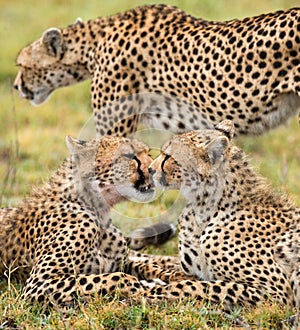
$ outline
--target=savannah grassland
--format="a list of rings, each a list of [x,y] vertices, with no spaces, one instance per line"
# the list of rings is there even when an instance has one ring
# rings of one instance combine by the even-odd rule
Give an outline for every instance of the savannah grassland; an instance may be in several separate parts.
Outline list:
[[[89,96],[89,82],[56,91],[47,103],[37,108],[31,106],[29,102],[22,100],[12,88],[12,84],[17,71],[15,64],[15,57],[23,46],[39,37],[44,30],[50,27],[63,27],[71,23],[78,17],[85,19],[112,14],[146,3],[155,3],[155,1],[90,0],[85,2],[76,0],[20,1],[0,0],[0,40],[1,44],[0,71],[0,201],[1,207],[14,206],[35,186],[46,180],[68,154],[65,142],[65,135],[82,136],[82,127],[92,117]],[[123,300],[103,298],[63,314],[55,310],[46,311],[40,306],[31,306],[20,300],[21,284],[3,280],[0,284],[0,329],[8,327],[19,329],[151,329],[203,329],[232,328],[238,325],[263,329],[288,328],[287,324],[283,322],[292,312],[275,305],[266,304],[259,308],[248,310],[236,310],[230,315],[224,315],[216,308],[204,307],[194,302],[152,306],[142,303],[137,305]],[[300,131],[297,118],[293,118],[289,123],[260,137],[240,137],[237,142],[251,157],[253,163],[261,174],[269,178],[277,190],[289,193],[296,203],[300,206]],[[214,0],[168,1],[164,3],[176,5],[195,16],[215,20],[225,20],[244,17],[299,5],[299,0]],[[172,192],[149,204],[139,205],[123,203],[115,207],[114,220],[126,231],[158,220],[157,214],[175,220],[176,215],[164,212],[174,205],[179,209],[182,202],[176,193]],[[176,254],[176,237],[161,248],[148,248],[148,252],[160,254]]]

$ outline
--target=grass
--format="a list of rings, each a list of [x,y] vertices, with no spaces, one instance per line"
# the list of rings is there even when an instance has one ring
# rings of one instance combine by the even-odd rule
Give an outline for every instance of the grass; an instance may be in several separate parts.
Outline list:
[[[26,101],[20,99],[12,89],[12,84],[17,71],[14,62],[18,51],[26,44],[39,37],[44,30],[52,26],[66,26],[80,16],[84,19],[107,15],[150,2],[134,0],[124,1],[108,1],[91,0],[82,5],[82,1],[74,0],[65,1],[51,0],[45,2],[30,0],[25,2],[18,0],[11,2],[0,0],[1,5],[0,18],[0,39],[2,43],[0,63],[0,93],[1,97],[0,118],[0,206],[14,206],[36,185],[47,179],[52,172],[68,154],[65,144],[65,136],[69,134],[75,137],[82,136],[82,128],[91,117],[89,90],[89,81],[75,86],[59,90],[52,95],[50,100],[39,108],[34,108]],[[15,283],[8,283],[3,280],[0,284],[0,328],[11,327],[27,329],[43,328],[48,329],[121,329],[125,328],[140,329],[213,329],[221,328],[230,329],[242,320],[253,326],[264,329],[287,328],[287,324],[280,323],[289,316],[291,312],[274,305],[265,304],[262,308],[236,311],[229,317],[219,312],[193,303],[155,306],[151,307],[145,304],[133,305],[126,301],[99,299],[86,306],[81,305],[79,309],[62,314],[54,310],[47,312],[43,311],[40,306],[29,306],[19,299],[21,286]],[[261,174],[269,178],[278,191],[287,191],[299,206],[300,204],[300,132],[298,122],[295,117],[287,124],[262,136],[239,138],[237,142],[251,157],[253,163]],[[248,16],[298,5],[299,0],[267,0],[263,1],[243,0],[175,0],[163,2],[176,5],[190,13],[207,19],[222,20]],[[183,202],[175,192],[169,192],[150,204],[136,205],[132,203],[121,203],[114,208],[113,217],[125,232],[161,219],[157,214],[164,218],[175,219]],[[150,253],[165,254],[175,254],[177,249],[176,237],[162,248],[149,248]],[[150,1],[157,4],[162,1]]]
[[[286,311],[275,305],[265,304],[263,309],[257,308],[249,310],[235,309],[230,315],[220,311],[217,306],[213,307],[192,301],[183,303],[181,302],[169,304],[163,303],[154,306],[150,306],[142,302],[141,304],[132,304],[129,300],[111,299],[103,298],[86,305],[80,304],[76,310],[70,310],[66,312],[61,312],[53,309],[45,311],[42,306],[32,305],[28,305],[19,299],[18,290],[16,289],[9,293],[2,293],[1,297],[0,312],[0,329],[4,328],[8,326],[15,329],[52,329],[179,329],[232,329],[238,327],[245,329],[255,328],[260,329],[289,329],[289,325],[286,321],[290,315],[290,311]]]

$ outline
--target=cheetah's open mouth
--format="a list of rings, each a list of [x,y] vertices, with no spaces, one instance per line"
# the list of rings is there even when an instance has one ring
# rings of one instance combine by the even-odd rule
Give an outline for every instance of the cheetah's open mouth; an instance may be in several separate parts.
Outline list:
[[[135,182],[134,187],[136,190],[142,193],[154,193],[154,187],[153,183],[146,183],[144,174],[141,171],[139,179]]]
[[[144,193],[154,193],[153,185],[151,184],[149,184],[145,186],[136,186],[136,185],[134,186],[136,190],[137,189],[139,192]]]
[[[28,88],[27,87],[24,82],[22,76],[21,77],[21,85],[15,84],[14,87],[17,91],[18,89],[21,98],[27,99],[31,101],[34,99],[34,93]]]

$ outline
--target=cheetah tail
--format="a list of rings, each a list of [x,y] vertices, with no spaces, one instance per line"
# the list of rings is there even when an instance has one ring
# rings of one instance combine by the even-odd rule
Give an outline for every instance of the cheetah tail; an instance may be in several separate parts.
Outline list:
[[[174,236],[175,236],[176,232],[176,227],[174,224],[167,222],[161,222],[156,224],[146,227],[139,228],[133,231],[126,239],[129,247],[134,250],[139,250],[147,246],[152,245],[156,246],[160,245],[164,243]]]

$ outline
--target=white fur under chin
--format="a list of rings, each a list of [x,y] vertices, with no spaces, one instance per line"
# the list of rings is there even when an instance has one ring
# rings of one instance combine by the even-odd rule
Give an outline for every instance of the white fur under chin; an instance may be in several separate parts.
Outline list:
[[[180,192],[185,199],[189,200],[193,200],[195,197],[195,191],[193,191],[191,187],[189,187],[182,185],[180,188]]]
[[[47,93],[42,91],[39,92],[35,93],[34,94],[34,98],[31,100],[30,101],[31,104],[36,107],[41,105],[47,101],[49,97],[48,91]]]
[[[32,106],[37,107],[41,105],[41,104],[45,102],[46,101],[40,102],[35,101],[37,100],[30,100],[30,102]]]
[[[166,188],[165,187],[161,185],[160,181],[159,180],[155,178],[155,175],[152,177],[153,183],[156,189],[157,188],[162,189],[162,190]]]

